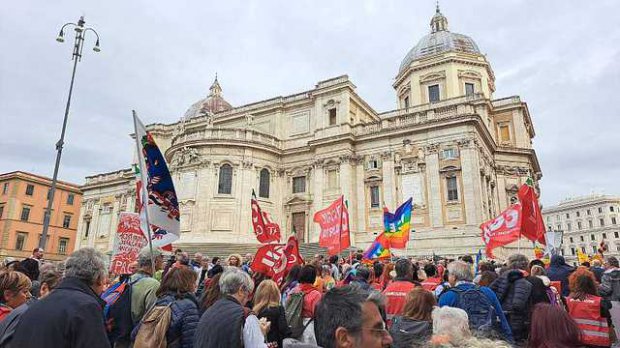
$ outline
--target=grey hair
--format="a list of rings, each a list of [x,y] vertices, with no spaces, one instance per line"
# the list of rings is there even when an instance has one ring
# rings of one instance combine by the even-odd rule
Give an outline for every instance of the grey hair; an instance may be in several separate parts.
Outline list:
[[[222,294],[227,295],[233,295],[237,293],[241,288],[251,294],[254,288],[254,284],[250,276],[246,273],[240,269],[235,267],[227,267],[225,272],[221,276],[219,282],[220,290]]]
[[[383,308],[384,302],[384,296],[379,292],[374,291],[369,292],[356,285],[349,285],[341,287],[330,289],[316,306],[315,315],[315,323],[314,327],[317,345],[324,348],[336,348],[336,343],[335,332],[340,327],[345,328],[348,332],[357,337],[361,334],[362,324],[362,305],[366,302],[371,302],[376,304],[379,309]]]
[[[529,264],[529,260],[525,255],[521,254],[513,254],[508,257],[507,264],[507,266],[511,269],[528,270]]]
[[[449,274],[455,277],[457,281],[466,281],[470,282],[473,281],[474,276],[471,264],[467,263],[463,261],[453,261],[447,266]]]
[[[147,267],[152,265],[150,248],[148,246],[143,248],[142,248],[138,256],[138,266],[141,267]],[[154,259],[158,257],[162,256],[162,252],[158,248],[154,248],[153,250],[152,257]]]
[[[85,282],[90,286],[95,284],[99,280],[105,279],[107,271],[105,261],[105,256],[100,252],[92,248],[82,248],[72,253],[65,262],[65,277],[75,277]]]
[[[444,335],[448,337],[451,343],[461,342],[466,339],[472,336],[469,327],[468,314],[462,309],[453,307],[445,306],[443,307],[435,307],[432,312],[433,326],[433,335]]]

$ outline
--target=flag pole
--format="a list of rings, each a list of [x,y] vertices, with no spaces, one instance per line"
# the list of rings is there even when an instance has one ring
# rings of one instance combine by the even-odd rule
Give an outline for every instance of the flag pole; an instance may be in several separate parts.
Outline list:
[[[344,196],[343,194],[341,198],[342,200],[342,206],[340,219],[339,238],[339,245],[338,260],[340,260],[341,256],[341,251],[342,253],[341,247],[342,229],[342,222],[344,214],[345,204]]]
[[[154,278],[156,270],[155,267],[155,263],[153,255],[153,250],[151,228],[148,212],[148,202],[147,183],[142,180],[142,186],[141,199],[142,203],[145,214],[148,239],[150,252],[150,256],[152,269],[152,275]],[[140,140],[138,134],[138,129],[137,125],[138,119],[136,111],[132,110],[133,119],[134,123],[134,133],[136,141],[136,146],[138,158],[138,163],[140,171],[141,179],[143,179],[146,172],[144,170],[144,162],[140,158],[141,151],[140,144]],[[147,179],[148,179],[148,174],[146,175]]]

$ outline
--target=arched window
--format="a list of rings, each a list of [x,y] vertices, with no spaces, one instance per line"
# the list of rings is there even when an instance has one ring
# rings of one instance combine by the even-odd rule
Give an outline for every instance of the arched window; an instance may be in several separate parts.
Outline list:
[[[218,194],[231,194],[232,190],[232,168],[229,164],[225,164],[220,167],[219,177]]]
[[[268,170],[264,168],[260,171],[259,192],[259,197],[265,198],[269,198],[270,186],[270,174]]]

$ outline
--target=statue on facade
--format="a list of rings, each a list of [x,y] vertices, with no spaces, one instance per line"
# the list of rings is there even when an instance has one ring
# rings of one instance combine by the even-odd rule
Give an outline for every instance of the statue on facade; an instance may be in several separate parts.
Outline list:
[[[246,124],[247,128],[251,128],[253,126],[254,120],[254,116],[248,113],[245,116],[246,120]]]

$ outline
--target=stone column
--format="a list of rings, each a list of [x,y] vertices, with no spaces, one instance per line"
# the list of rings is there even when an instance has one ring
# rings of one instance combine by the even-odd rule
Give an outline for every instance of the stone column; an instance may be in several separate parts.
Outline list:
[[[366,209],[365,184],[364,179],[364,163],[363,158],[359,158],[356,165],[355,169],[356,181],[356,198],[355,203],[350,205],[355,207],[356,214],[354,227],[356,232],[365,232],[366,227],[365,223]]]
[[[461,169],[463,185],[463,196],[465,207],[466,224],[477,226],[482,222],[482,207],[481,203],[482,189],[480,183],[480,172],[477,164],[478,164],[477,152],[473,145],[473,141],[470,139],[465,139],[458,142],[460,149],[461,165]]]
[[[116,237],[116,230],[118,225],[119,219],[119,215],[120,201],[121,197],[120,195],[116,195],[115,197],[115,201],[113,205],[113,209],[111,218],[110,229],[108,236],[108,251],[113,249],[114,242]]]
[[[79,218],[77,227],[76,231],[75,240],[76,238],[74,245],[75,245],[74,250],[80,249],[81,247],[83,237],[84,221],[84,216],[86,212],[85,202],[83,202],[83,204],[80,210]]]
[[[93,206],[92,213],[89,236],[88,237],[86,246],[90,247],[94,247],[95,246],[95,242],[96,236],[98,232],[99,219],[100,215],[100,205],[97,201]],[[84,248],[84,245],[80,246]]]
[[[350,237],[351,245],[354,245],[355,242],[354,231],[357,231],[354,225],[351,224],[351,221],[355,221],[357,211],[354,206],[354,189],[355,181],[352,163],[352,158],[350,155],[340,156],[340,182],[342,193],[344,196],[345,202],[348,202],[349,221]]]
[[[439,173],[439,167],[438,144],[432,144],[426,147],[426,157],[425,157],[428,182],[429,213],[430,221],[432,227],[441,227],[444,225],[442,212],[441,179]]]
[[[322,161],[315,161],[313,165],[312,175],[313,189],[312,206],[308,213],[308,220],[307,224],[308,234],[308,242],[318,242],[320,232],[320,228],[318,224],[314,223],[313,218],[316,212],[324,208],[324,198],[323,194],[325,179],[324,170]],[[292,184],[292,178],[291,180],[291,186]]]
[[[385,203],[391,210],[395,210],[397,204],[396,199],[394,167],[392,152],[385,152],[381,154],[382,161],[383,189],[383,199]]]

